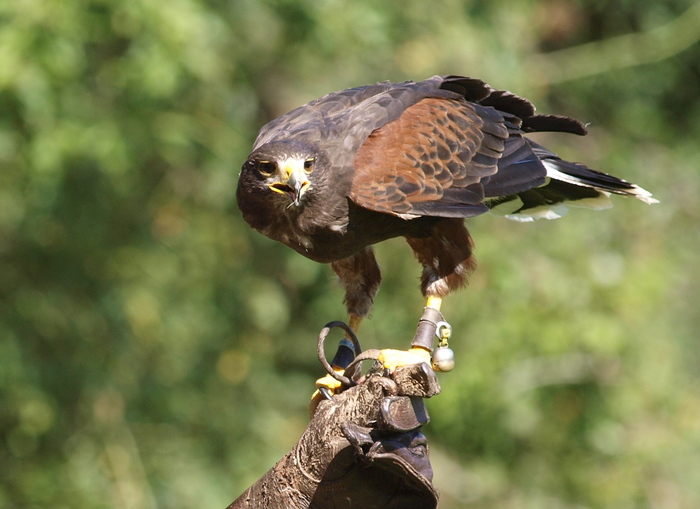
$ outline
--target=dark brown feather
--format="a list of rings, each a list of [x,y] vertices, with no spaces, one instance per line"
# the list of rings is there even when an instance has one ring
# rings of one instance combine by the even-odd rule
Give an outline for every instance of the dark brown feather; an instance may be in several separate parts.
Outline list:
[[[469,274],[476,268],[476,261],[472,253],[473,247],[473,242],[461,218],[447,218],[439,221],[431,228],[429,236],[419,238],[406,236],[407,241],[413,250],[416,257],[423,267],[421,278],[421,290],[423,294],[443,297],[467,284]]]
[[[479,205],[483,199],[483,189],[479,184],[482,179],[497,172],[498,164],[508,133],[501,116],[492,109],[454,99],[426,98],[407,108],[399,118],[374,131],[359,149],[355,158],[355,169],[350,197],[356,204],[375,211],[404,216],[419,215],[431,215],[447,217],[464,217],[484,212]]]

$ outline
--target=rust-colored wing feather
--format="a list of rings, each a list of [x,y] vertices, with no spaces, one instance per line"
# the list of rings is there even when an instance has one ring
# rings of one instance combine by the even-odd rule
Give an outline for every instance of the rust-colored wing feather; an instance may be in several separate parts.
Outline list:
[[[437,98],[426,98],[407,108],[396,120],[384,125],[372,133],[357,152],[350,198],[357,204],[369,209],[409,218],[424,215],[447,217],[468,217],[482,213],[488,209],[483,205],[484,191],[480,181],[498,172],[498,161],[503,152],[508,133],[503,116],[494,109],[457,99]]]

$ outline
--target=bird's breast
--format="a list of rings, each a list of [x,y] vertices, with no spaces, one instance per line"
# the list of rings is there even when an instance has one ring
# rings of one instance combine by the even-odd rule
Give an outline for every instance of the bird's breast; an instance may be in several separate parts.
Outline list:
[[[366,247],[394,237],[405,236],[422,237],[428,235],[439,218],[425,217],[408,220],[392,215],[369,210],[348,201],[349,205],[341,215],[325,213],[326,214],[310,213],[310,219],[303,214],[290,220],[287,228],[281,229],[282,234],[276,239],[310,259],[322,263],[331,263],[352,256]],[[325,220],[318,220],[325,215]]]

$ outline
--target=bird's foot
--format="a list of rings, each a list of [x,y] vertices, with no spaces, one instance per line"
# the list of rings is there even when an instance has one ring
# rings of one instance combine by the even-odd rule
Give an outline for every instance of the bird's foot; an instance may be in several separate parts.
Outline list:
[[[319,338],[318,352],[321,363],[326,370],[327,374],[316,381],[316,390],[313,394],[309,406],[309,416],[312,418],[319,403],[325,399],[331,399],[334,395],[355,384],[352,373],[346,373],[346,369],[355,358],[357,352],[361,351],[359,342],[353,329],[349,326],[341,322],[331,322],[323,328]],[[329,363],[326,359],[323,349],[326,336],[332,327],[342,327],[346,333],[346,337],[341,340],[333,360]],[[359,328],[359,320],[351,318],[351,324]]]
[[[343,384],[329,374],[328,374],[316,381],[316,389],[312,396],[308,407],[309,413],[309,417],[312,418],[319,403],[325,399],[329,399],[334,395],[342,390]],[[333,370],[337,373],[342,375],[345,369],[333,366]]]
[[[323,377],[318,379],[315,384],[317,389],[314,395],[319,392],[324,392],[328,394],[333,395],[340,390],[343,385],[341,382],[329,374],[328,374]],[[334,372],[342,375],[345,371],[344,368],[340,368],[335,366],[333,368]]]
[[[429,365],[431,364],[431,355],[430,351],[424,348],[414,346],[407,351],[388,349],[381,350],[377,360],[382,363],[383,367],[393,373],[393,371],[399,367],[415,364],[426,363]]]

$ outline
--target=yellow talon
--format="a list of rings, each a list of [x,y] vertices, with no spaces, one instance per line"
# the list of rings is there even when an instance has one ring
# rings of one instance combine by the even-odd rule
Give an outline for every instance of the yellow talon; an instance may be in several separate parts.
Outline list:
[[[325,397],[319,389],[323,388],[327,389],[330,394],[333,395],[341,388],[342,383],[328,374],[317,380],[316,383],[317,390],[312,395],[309,405],[309,418],[312,419],[317,406]],[[343,374],[345,369],[333,366],[333,370],[337,373]]]
[[[424,362],[430,365],[431,359],[431,355],[429,351],[420,347],[413,347],[407,351],[388,349],[382,350],[378,357],[378,361],[387,369],[392,372],[399,367],[414,364],[419,364]]]
[[[328,374],[323,377],[317,380],[315,386],[319,389],[324,387],[330,391],[332,395],[338,389],[342,386],[342,383],[331,376]],[[343,374],[345,370],[342,368],[338,368],[334,366],[333,369],[336,373]]]
[[[309,405],[309,416],[312,418],[319,403],[329,394],[332,396],[339,392],[343,384],[329,374],[317,380],[315,385],[317,389],[312,395]],[[363,317],[356,315],[350,314],[348,326],[356,335],[360,327]],[[332,365],[333,370],[342,375],[346,369],[335,365]],[[347,332],[345,336],[348,342],[351,342],[350,336]],[[321,389],[326,389],[326,394],[321,393]]]

